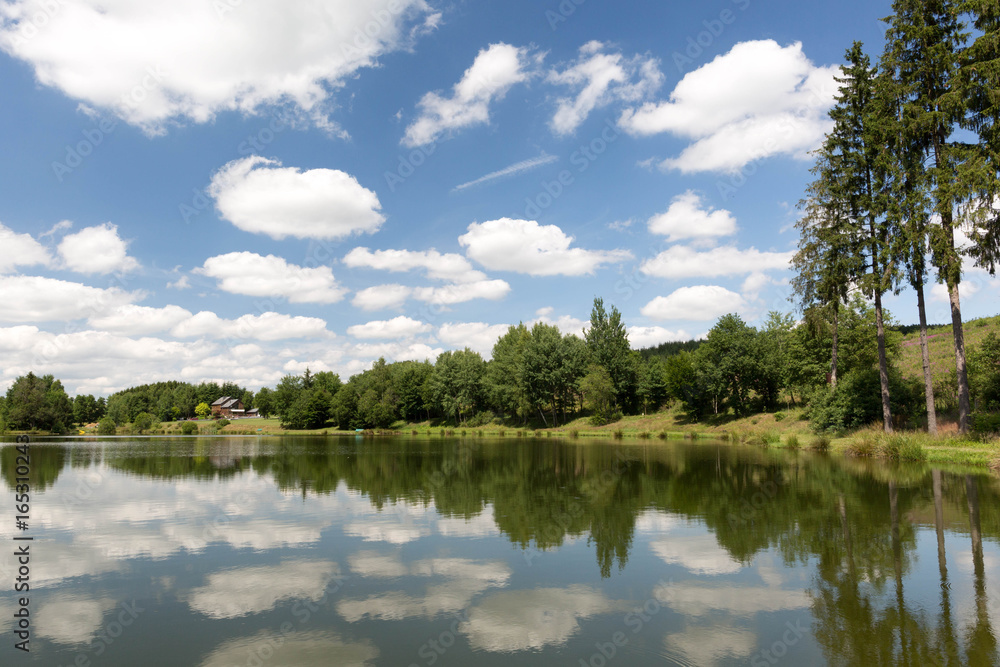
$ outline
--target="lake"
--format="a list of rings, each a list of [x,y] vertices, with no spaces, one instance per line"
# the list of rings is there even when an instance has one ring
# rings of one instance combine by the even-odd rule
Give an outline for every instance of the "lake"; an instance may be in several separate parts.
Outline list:
[[[636,444],[554,438],[465,439],[423,435],[399,437],[80,438],[31,443],[29,528],[15,528],[16,451],[10,437],[0,453],[3,474],[1,665],[80,665],[259,666],[604,665],[996,665],[1000,611],[1000,479],[995,477],[699,441],[640,441]],[[15,649],[18,598],[29,594],[30,654]],[[30,545],[30,593],[13,593],[20,545]]]

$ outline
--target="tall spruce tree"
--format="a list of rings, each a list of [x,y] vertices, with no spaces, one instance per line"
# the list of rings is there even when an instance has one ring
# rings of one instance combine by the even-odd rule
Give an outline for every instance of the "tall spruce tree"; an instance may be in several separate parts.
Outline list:
[[[902,89],[894,71],[884,67],[877,80],[883,115],[885,149],[880,152],[878,166],[885,185],[885,209],[899,233],[894,235],[896,253],[900,259],[905,276],[917,297],[920,341],[928,433],[937,434],[937,425],[933,378],[928,343],[925,287],[928,270],[927,258],[930,251],[928,240],[931,204],[928,196],[922,151],[913,148],[902,124]]]
[[[924,173],[932,205],[929,232],[931,259],[939,280],[946,285],[949,296],[956,363],[959,416],[959,430],[964,433],[970,429],[969,386],[959,291],[962,274],[962,256],[956,245],[956,231],[974,196],[975,184],[982,172],[977,166],[977,151],[955,133],[968,124],[970,101],[959,75],[962,48],[967,38],[956,0],[894,0],[894,14],[884,20],[889,24],[882,66],[898,83],[901,129],[908,148],[924,159]]]
[[[972,223],[969,235],[974,244],[968,251],[977,264],[994,274],[1000,258],[1000,5],[994,0],[964,0],[962,7],[969,15],[979,35],[960,55],[960,65],[958,75],[959,91],[968,108],[963,128],[974,133],[978,139],[972,151],[973,157],[966,171],[973,203],[969,211]]]
[[[824,141],[820,176],[833,201],[844,207],[855,228],[854,237],[858,254],[864,259],[861,271],[851,277],[865,296],[873,300],[876,314],[878,359],[884,431],[892,432],[888,369],[882,299],[883,295],[896,287],[898,271],[892,240],[898,234],[893,217],[886,215],[887,202],[884,171],[879,166],[879,158],[889,127],[886,120],[887,105],[875,87],[875,71],[860,42],[855,42],[845,55],[847,61],[836,79],[840,85],[835,105],[829,114],[835,125]]]

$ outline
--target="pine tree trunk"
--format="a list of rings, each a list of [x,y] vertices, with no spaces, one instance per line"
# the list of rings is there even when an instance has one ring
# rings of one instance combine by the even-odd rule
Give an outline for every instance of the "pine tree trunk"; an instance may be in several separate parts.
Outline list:
[[[971,419],[970,396],[965,351],[963,327],[959,294],[957,282],[948,286],[951,307],[952,323],[958,381],[959,432],[963,434],[969,432]]]
[[[833,322],[833,334],[831,360],[831,376],[830,383],[831,387],[835,389],[837,384],[838,346],[839,332],[839,303],[835,304]]]
[[[927,414],[927,425],[928,433],[934,436],[937,432],[937,426],[933,382],[930,364],[927,337],[927,326],[923,284],[922,276],[915,284],[917,294],[920,329],[920,342],[922,358]]]
[[[877,289],[875,295],[875,307],[877,331],[877,338],[879,371],[884,431],[891,434],[893,430],[891,413],[885,342],[885,331],[883,319],[883,312],[881,294]]]

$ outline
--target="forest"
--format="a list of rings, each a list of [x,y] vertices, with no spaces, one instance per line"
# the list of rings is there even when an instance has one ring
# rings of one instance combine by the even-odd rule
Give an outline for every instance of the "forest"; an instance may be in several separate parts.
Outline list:
[[[208,416],[208,404],[222,396],[240,397],[246,408],[257,407],[262,416],[277,416],[286,429],[386,429],[404,422],[431,421],[473,427],[497,424],[554,428],[585,415],[595,426],[610,423],[628,414],[647,414],[676,403],[692,421],[723,415],[744,416],[802,405],[816,432],[841,432],[881,420],[878,325],[875,307],[856,294],[836,311],[836,323],[827,309],[811,308],[800,321],[788,313],[771,312],[762,328],[750,326],[734,313],[721,317],[701,342],[632,351],[620,312],[595,298],[589,326],[581,338],[544,323],[511,326],[495,343],[489,361],[470,349],[443,352],[434,360],[387,363],[384,359],[344,382],[331,371],[284,376],[275,388],[263,387],[255,393],[235,384],[164,382],[133,387],[104,398],[85,394],[69,398],[58,379],[30,374],[18,378],[0,402],[0,418],[7,429],[64,431],[71,425],[101,421],[111,427],[134,423],[148,429],[154,423]],[[968,352],[970,391],[977,431],[1000,431],[1000,337],[993,331]],[[925,426],[927,415],[921,382],[904,378],[898,367],[902,336],[888,313],[883,311],[884,343],[894,421],[903,427]],[[958,411],[954,372],[937,382],[936,407],[945,412]],[[836,336],[838,380],[834,385],[830,359]]]

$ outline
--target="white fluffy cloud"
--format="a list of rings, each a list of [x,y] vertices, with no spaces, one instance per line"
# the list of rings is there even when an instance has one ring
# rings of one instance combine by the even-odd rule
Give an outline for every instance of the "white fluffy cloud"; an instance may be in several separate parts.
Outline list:
[[[709,285],[700,285],[679,288],[667,296],[656,297],[641,309],[641,314],[655,320],[685,320],[700,321],[713,320],[720,316],[737,310],[745,305],[743,298],[738,294],[719,286]]]
[[[322,266],[311,268],[290,264],[282,258],[272,255],[263,256],[249,252],[234,252],[207,259],[202,267],[193,271],[217,279],[219,288],[230,293],[259,297],[283,297],[294,303],[333,303],[342,299],[346,292],[336,281],[330,267]]]
[[[667,342],[688,341],[694,337],[683,330],[672,331],[658,326],[645,327],[637,326],[628,327],[628,336],[630,344],[633,349],[638,349],[652,347]]]
[[[802,158],[819,143],[832,124],[826,114],[832,106],[837,87],[834,77],[838,72],[838,67],[815,67],[804,54],[800,42],[782,47],[772,40],[740,42],[728,52],[685,76],[677,85],[666,102],[645,105],[622,114],[620,125],[634,135],[647,135],[666,132],[694,140],[678,157],[665,160],[661,166],[688,173],[703,171],[735,171],[752,161],[781,154]]]
[[[165,3],[136,3],[129,0],[62,0],[54,4],[45,0],[14,0],[0,4],[0,49],[31,65],[38,80],[89,106],[107,109],[149,132],[160,132],[172,121],[186,119],[201,123],[228,109],[252,114],[268,104],[291,104],[323,126],[332,127],[325,114],[331,92],[360,69],[375,64],[379,56],[412,42],[416,34],[435,25],[440,18],[424,0],[322,0],[302,4],[268,0],[244,3],[181,0]]]
[[[123,335],[145,335],[167,331],[192,317],[192,313],[184,308],[174,305],[170,305],[160,308],[128,304],[116,308],[104,314],[94,316],[89,318],[89,324],[95,328]]]
[[[489,269],[519,272],[537,276],[564,275],[575,276],[593,273],[604,264],[625,260],[632,256],[630,252],[623,250],[611,250],[605,251],[570,248],[573,238],[554,225],[543,226],[534,221],[503,218],[497,220],[469,224],[467,233],[459,237],[459,243],[466,248],[467,256]]]
[[[51,260],[48,250],[29,234],[18,234],[0,222],[0,273],[5,273],[15,270],[18,266],[49,265]]]
[[[479,52],[471,67],[465,71],[460,81],[454,86],[451,97],[447,98],[435,92],[426,93],[418,104],[420,115],[407,129],[402,143],[407,146],[415,147],[433,143],[447,132],[489,122],[489,106],[495,99],[502,99],[511,86],[528,80],[533,64],[528,50],[503,43],[496,43]]]
[[[372,321],[365,324],[352,326],[347,329],[348,334],[356,338],[365,339],[394,339],[408,337],[429,332],[431,329],[431,325],[403,316],[399,316],[390,320],[382,321]]]
[[[667,236],[670,242],[685,239],[712,239],[736,234],[737,229],[736,218],[726,209],[715,210],[704,202],[701,196],[693,191],[689,190],[673,199],[667,211],[649,218],[647,225],[651,233]]]
[[[373,311],[400,308],[412,294],[412,288],[398,284],[386,284],[363,289],[356,292],[351,302],[354,307],[367,311]]]
[[[619,53],[604,53],[605,45],[598,41],[591,41],[581,47],[579,58],[561,71],[552,70],[547,77],[547,82],[572,88],[577,91],[575,97],[560,97],[557,102],[557,110],[549,125],[557,135],[566,135],[574,132],[594,109],[619,101],[634,103],[640,101],[660,86],[663,79],[655,60],[638,57],[627,59]]]
[[[352,268],[367,268],[395,272],[406,272],[417,269],[424,270],[428,278],[458,283],[468,283],[486,280],[486,274],[474,269],[471,263],[464,256],[454,253],[441,253],[435,250],[421,251],[399,250],[393,249],[372,251],[365,247],[357,247],[350,251],[343,259],[345,265]]]
[[[417,300],[437,305],[446,306],[465,302],[476,299],[499,300],[505,297],[511,290],[510,285],[504,280],[484,280],[471,283],[458,284],[439,287],[419,287],[414,289],[413,295]]]
[[[0,301],[0,322],[30,322],[63,321],[99,316],[109,312],[120,306],[132,303],[143,296],[138,292],[128,292],[115,287],[105,289],[92,287],[78,283],[35,276],[0,276],[0,293],[3,297]]]
[[[234,320],[226,320],[209,311],[202,311],[179,323],[170,331],[176,337],[198,337],[205,336],[221,338],[238,338],[265,341],[272,341],[301,338],[312,338],[329,337],[333,334],[327,330],[325,321],[315,317],[292,316],[270,312],[254,315],[247,314]]]
[[[713,277],[745,274],[770,270],[787,270],[794,252],[780,252],[760,251],[753,247],[743,250],[732,246],[720,247],[701,252],[686,246],[677,245],[670,248],[642,264],[641,270],[652,276],[666,278]]]
[[[119,236],[117,227],[109,222],[102,225],[85,228],[78,232],[64,237],[58,247],[58,253],[66,267],[73,271],[88,274],[106,274],[114,272],[128,272],[138,268],[139,264],[135,259],[127,255],[127,243]]]
[[[477,322],[467,323],[448,323],[441,326],[438,331],[437,336],[441,342],[457,349],[468,347],[488,359],[491,355],[492,349],[498,338],[505,334],[509,328],[509,324],[493,325]]]
[[[277,240],[289,237],[319,239],[340,239],[355,233],[374,233],[386,219],[381,213],[381,205],[376,194],[360,185],[356,179],[343,171],[321,168],[303,171],[293,167],[282,167],[280,162],[256,156],[250,156],[229,162],[213,175],[209,189],[221,216],[243,231],[267,235]]]

